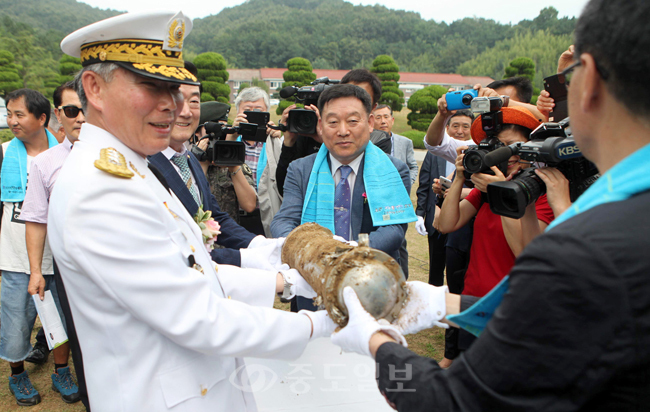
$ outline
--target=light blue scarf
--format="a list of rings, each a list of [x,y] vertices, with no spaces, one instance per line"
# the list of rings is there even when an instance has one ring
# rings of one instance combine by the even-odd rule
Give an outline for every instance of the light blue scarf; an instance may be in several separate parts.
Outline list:
[[[650,145],[646,145],[618,163],[604,174],[583,193],[572,206],[557,218],[547,227],[547,231],[567,220],[590,209],[603,204],[625,200],[637,194],[650,190]],[[509,277],[507,276],[486,295],[465,311],[456,315],[451,315],[446,318],[478,337],[503,299],[509,285]]]
[[[410,198],[399,173],[388,156],[370,141],[365,150],[365,157],[363,173],[363,179],[372,219],[374,226],[383,226],[413,222],[417,220]],[[320,148],[311,171],[303,206],[301,223],[315,222],[335,233],[334,222],[334,209],[335,187],[330,166],[328,160],[329,151],[323,143]]]
[[[262,145],[262,149],[259,157],[257,166],[256,171],[256,187],[259,192],[260,179],[268,162],[266,152],[266,142]],[[240,135],[237,139],[238,143],[242,141],[242,136]]]
[[[0,173],[1,191],[0,201],[7,202],[21,202],[24,200],[27,183],[27,154],[25,146],[23,142],[17,138],[13,138],[7,147]],[[58,144],[58,142],[52,134],[46,129],[48,144],[50,148]]]

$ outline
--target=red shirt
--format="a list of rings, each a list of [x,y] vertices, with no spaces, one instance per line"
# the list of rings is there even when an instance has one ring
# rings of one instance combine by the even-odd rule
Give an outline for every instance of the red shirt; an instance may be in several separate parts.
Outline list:
[[[466,274],[463,294],[480,297],[486,294],[509,273],[515,262],[515,257],[508,244],[502,226],[501,216],[492,213],[487,202],[481,203],[481,192],[474,188],[466,198],[478,211],[474,224],[474,230],[470,255],[470,260]],[[548,224],[554,219],[552,210],[548,203],[546,193],[536,201],[537,219]]]

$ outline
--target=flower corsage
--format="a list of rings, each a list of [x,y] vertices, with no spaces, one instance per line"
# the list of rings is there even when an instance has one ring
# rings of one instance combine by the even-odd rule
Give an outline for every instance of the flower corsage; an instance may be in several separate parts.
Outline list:
[[[217,239],[217,235],[221,234],[219,223],[214,220],[211,216],[212,212],[210,211],[203,211],[202,207],[200,207],[194,217],[195,222],[197,223],[201,230],[203,241],[208,251],[214,250],[214,244]]]

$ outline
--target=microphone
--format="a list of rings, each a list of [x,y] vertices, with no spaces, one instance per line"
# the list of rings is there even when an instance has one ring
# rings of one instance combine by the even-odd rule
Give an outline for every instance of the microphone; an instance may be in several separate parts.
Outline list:
[[[517,148],[509,146],[505,146],[507,147],[502,147],[486,154],[484,158],[484,163],[489,167],[495,166],[503,162],[508,160],[512,155],[518,152]]]
[[[290,97],[296,93],[298,89],[294,86],[288,86],[281,89],[279,93],[281,98],[285,99],[289,97]]]

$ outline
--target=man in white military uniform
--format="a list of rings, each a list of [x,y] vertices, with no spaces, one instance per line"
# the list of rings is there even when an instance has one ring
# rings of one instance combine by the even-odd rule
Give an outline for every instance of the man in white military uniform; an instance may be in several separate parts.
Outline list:
[[[241,356],[297,358],[311,338],[329,336],[334,325],[324,311],[301,315],[271,309],[275,292],[303,290],[313,293],[295,270],[284,270],[279,273],[214,264],[203,242],[201,231],[182,205],[148,167],[146,157],[168,147],[172,127],[182,107],[180,84],[197,84],[194,76],[183,68],[182,44],[193,23],[182,13],[150,12],[114,17],[80,29],[62,40],[63,52],[81,58],[83,68],[74,81],[87,117],[77,144],[62,169],[51,198],[48,225],[50,243],[66,289],[81,348],[91,409],[96,411],[256,411],[253,395],[240,391],[242,380],[247,380]]]

